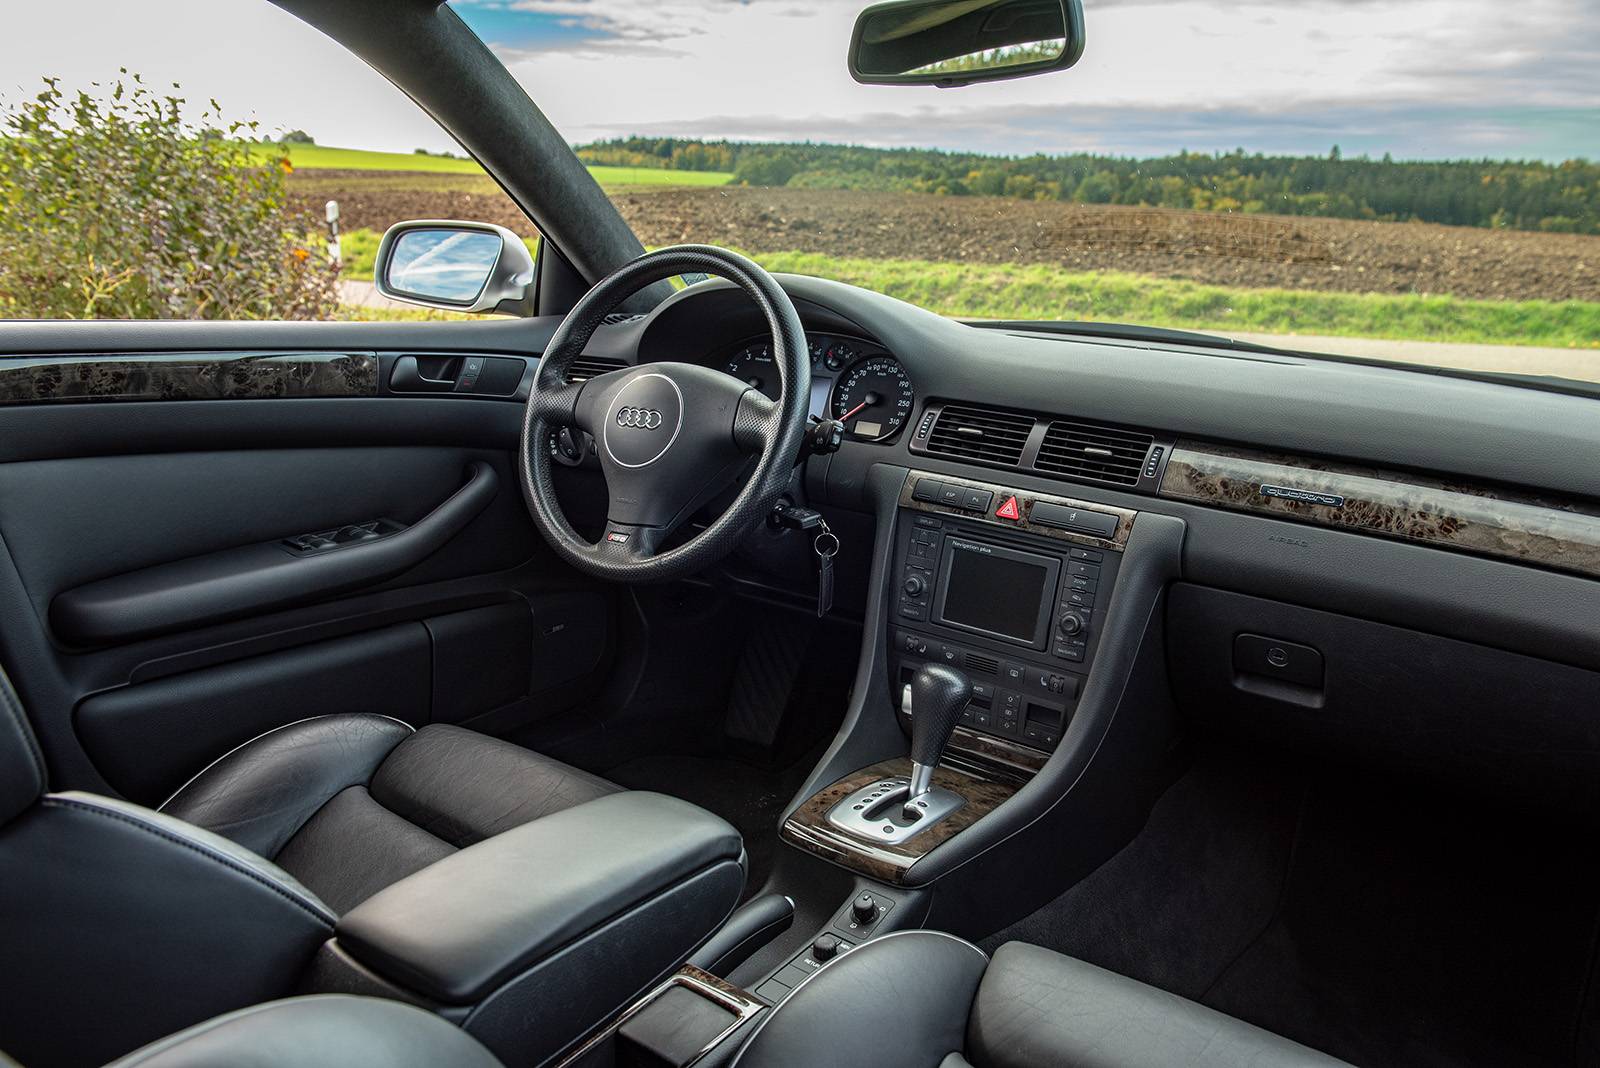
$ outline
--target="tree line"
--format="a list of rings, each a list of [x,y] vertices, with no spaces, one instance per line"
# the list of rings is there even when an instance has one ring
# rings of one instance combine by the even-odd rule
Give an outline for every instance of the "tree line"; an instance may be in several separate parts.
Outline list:
[[[733,183],[753,186],[904,191],[956,196],[982,195],[1091,204],[1139,205],[1206,211],[1280,214],[1600,234],[1600,163],[1579,159],[1559,163],[1483,160],[1417,161],[1344,157],[1337,147],[1322,157],[1269,156],[1238,151],[1220,154],[1189,153],[1146,159],[1090,155],[1004,157],[970,153],[809,143],[758,143],[631,137],[578,146],[579,157],[594,164],[733,173]]]

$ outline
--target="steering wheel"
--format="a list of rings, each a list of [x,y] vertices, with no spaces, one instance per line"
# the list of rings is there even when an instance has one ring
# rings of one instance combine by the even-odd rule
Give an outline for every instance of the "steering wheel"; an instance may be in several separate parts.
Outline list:
[[[523,420],[521,478],[525,499],[538,530],[563,559],[592,576],[626,582],[664,581],[689,575],[728,555],[751,526],[769,514],[787,485],[806,426],[810,389],[810,359],[803,326],[789,297],[770,274],[747,258],[713,246],[681,245],[645,254],[608,275],[583,296],[557,329],[538,364]],[[735,283],[757,305],[766,321],[782,391],[776,403],[746,383],[711,368],[676,362],[653,363],[607,373],[575,385],[567,382],[567,372],[605,317],[630,295],[650,283],[692,271],[716,275]],[[577,427],[593,437],[609,494],[607,524],[598,543],[585,541],[564,517],[554,491],[549,436],[559,426]],[[730,505],[709,527],[681,545],[660,552],[663,541],[699,507],[728,486],[754,457],[753,473]]]

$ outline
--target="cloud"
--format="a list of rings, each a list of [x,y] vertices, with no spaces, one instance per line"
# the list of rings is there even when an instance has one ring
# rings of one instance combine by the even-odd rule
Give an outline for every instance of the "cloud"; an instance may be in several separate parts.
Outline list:
[[[573,48],[501,54],[568,138],[580,140],[631,133],[854,141],[882,145],[910,144],[1014,153],[1098,150],[1129,154],[1164,154],[1181,148],[1324,152],[1330,144],[1404,158],[1491,154],[1600,157],[1593,118],[1600,103],[1600,28],[1585,10],[1592,0],[1523,0],[1516,20],[1506,20],[1499,0],[1411,0],[1401,6],[1372,0],[1303,0],[1291,8],[1261,0],[1089,0],[1086,57],[1070,72],[950,91],[858,86],[845,72],[844,51],[858,3],[830,0],[802,9],[785,0],[653,0],[502,0],[526,11],[594,16],[590,28],[609,37]],[[476,0],[455,0],[470,24]]]
[[[1595,0],[1519,0],[1513,18],[1498,0],[1087,0],[1088,50],[1071,72],[951,90],[858,86],[847,73],[844,54],[855,16],[868,0],[453,0],[452,7],[485,38],[564,134],[574,142],[628,133],[837,140],[1021,153],[1095,150],[1137,155],[1212,149],[1323,152],[1335,141],[1346,151],[1409,157],[1480,155],[1600,158],[1600,27]],[[71,87],[113,77],[119,65],[143,72],[154,85],[179,80],[190,99],[219,98],[230,115],[257,115],[270,128],[305,128],[324,143],[399,150],[453,146],[405,96],[339,46],[264,0],[54,0],[48,4],[11,4],[0,43],[0,93],[32,92],[43,74],[60,74]]]

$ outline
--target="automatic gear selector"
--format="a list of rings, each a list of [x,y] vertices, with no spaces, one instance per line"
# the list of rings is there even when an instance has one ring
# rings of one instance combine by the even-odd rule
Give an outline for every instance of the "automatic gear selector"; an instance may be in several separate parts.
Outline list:
[[[961,808],[967,802],[957,793],[933,784],[933,777],[943,751],[972,693],[970,679],[960,671],[937,663],[922,665],[901,692],[901,710],[911,717],[911,765],[909,777],[888,778],[864,786],[839,801],[827,815],[830,824],[857,837],[886,844],[899,844],[921,833]]]

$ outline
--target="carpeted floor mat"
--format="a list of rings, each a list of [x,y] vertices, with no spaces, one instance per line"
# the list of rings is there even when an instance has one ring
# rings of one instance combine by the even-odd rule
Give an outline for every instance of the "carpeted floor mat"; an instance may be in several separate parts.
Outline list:
[[[1206,751],[1158,803],[1144,832],[1111,861],[1047,906],[987,940],[987,949],[1009,940],[1032,941],[1173,991],[1360,1065],[1500,1065],[1571,1064],[1600,908],[1600,843],[1590,831],[1557,826],[1549,818],[1505,813],[1492,804],[1402,787],[1345,770],[1307,769],[1274,754],[1216,748]]]

